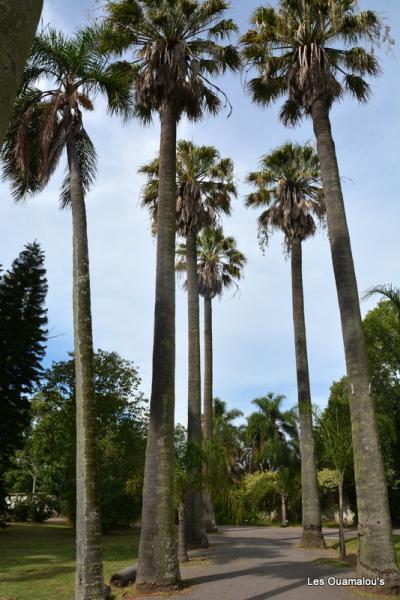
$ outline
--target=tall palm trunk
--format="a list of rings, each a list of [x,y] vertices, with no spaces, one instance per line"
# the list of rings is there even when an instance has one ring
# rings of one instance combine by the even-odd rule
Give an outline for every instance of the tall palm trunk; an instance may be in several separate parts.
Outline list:
[[[178,520],[179,524],[178,531],[178,558],[179,562],[188,562],[187,546],[186,537],[185,512],[185,494],[182,494],[179,502],[178,513]]]
[[[101,554],[101,534],[98,459],[96,436],[97,425],[96,402],[94,383],[92,327],[89,263],[86,211],[75,137],[70,134],[67,144],[71,195],[70,193],[73,225],[73,301],[76,401],[76,484],[77,498],[76,531],[76,561],[77,567],[76,590],[76,600],[99,600],[103,598],[103,570]]]
[[[21,82],[26,61],[32,44],[42,10],[44,0],[0,0],[0,145],[8,127],[10,116]]]
[[[399,586],[399,572],[393,542],[386,484],[382,456],[378,438],[373,400],[371,394],[366,348],[363,334],[356,277],[355,273],[335,148],[331,130],[328,105],[321,99],[314,102],[312,109],[312,117],[323,181],[330,243],[340,311],[350,395],[350,403],[359,525],[358,529],[359,541],[358,567],[360,574],[368,576],[384,576],[388,588]]]
[[[172,105],[167,105],[160,114],[161,126],[158,215],[156,285],[154,329],[153,366],[149,429],[147,443],[143,495],[142,527],[141,531],[137,577],[137,586],[140,591],[174,588],[179,585],[180,577],[175,535],[174,492],[174,418],[175,396],[175,242],[176,220],[176,128],[177,118]]]
[[[343,499],[344,474],[341,472],[339,475],[338,491],[339,499],[339,536],[340,558],[341,560],[345,560],[346,556],[346,551],[344,531],[344,497]]]
[[[204,299],[204,379],[204,437],[206,441],[211,441],[213,436],[213,344],[212,321],[212,299],[206,296]]]
[[[212,301],[210,297],[205,296],[204,299],[204,438],[206,443],[210,443],[213,438],[213,349],[212,326]],[[212,495],[209,489],[205,489],[204,494],[204,523],[207,531],[214,531],[217,529]]]
[[[281,493],[281,522],[284,527],[288,524],[287,517],[287,498],[285,494],[286,493]]]
[[[197,267],[197,253],[196,232],[189,232],[186,238],[187,286],[188,310],[188,443],[200,448],[202,440],[201,431],[201,380],[200,355],[199,299]],[[199,486],[191,486],[187,491],[185,504],[186,516],[186,538],[189,545],[194,546],[208,546],[203,521],[203,509],[202,494]],[[201,477],[201,468],[194,468],[191,479],[197,483]]]
[[[301,545],[305,547],[324,547],[324,541],[322,533],[321,518],[314,443],[312,419],[312,410],[307,349],[302,271],[302,241],[297,237],[293,242],[291,250],[293,315],[296,358],[300,433],[301,474],[302,486],[302,518],[303,528]]]

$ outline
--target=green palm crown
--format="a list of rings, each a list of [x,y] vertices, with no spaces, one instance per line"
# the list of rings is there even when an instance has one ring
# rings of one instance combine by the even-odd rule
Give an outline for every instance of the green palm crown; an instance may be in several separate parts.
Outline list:
[[[211,299],[222,294],[224,290],[233,286],[237,286],[236,282],[242,278],[243,274],[243,270],[246,264],[247,260],[244,254],[238,250],[237,243],[234,237],[224,235],[222,227],[210,227],[203,230],[199,235],[197,239],[198,271],[199,293],[204,297]],[[176,268],[178,272],[182,272],[186,271],[186,249],[185,244],[180,244],[177,249],[177,263]]]
[[[267,207],[261,214],[259,218],[259,231],[261,243],[267,244],[271,230],[277,229],[283,231],[288,252],[295,238],[302,241],[316,232],[315,216],[322,224],[325,218],[325,209],[319,162],[317,154],[311,144],[302,145],[286,143],[262,158],[260,162],[260,170],[250,173],[246,182],[256,187],[256,191],[247,195],[246,206],[254,208]]]
[[[388,31],[374,11],[357,12],[357,0],[280,0],[277,8],[261,7],[256,10],[252,18],[252,27],[242,38],[245,56],[250,65],[257,69],[259,76],[249,80],[248,90],[255,102],[268,105],[281,97],[287,96],[281,111],[281,118],[285,123],[293,124],[310,112],[313,102],[318,98],[324,99],[329,106],[347,90],[360,101],[367,101],[371,89],[365,79],[365,75],[374,76],[379,75],[379,65],[373,51],[365,49],[366,43],[373,44],[388,38]]]
[[[120,113],[125,119],[133,115],[132,70],[122,63],[110,63],[107,57],[99,52],[99,29],[87,28],[68,38],[53,29],[47,29],[35,38],[25,73],[24,85],[17,101],[8,134],[2,149],[4,175],[10,179],[14,196],[18,200],[29,194],[37,193],[44,188],[57,167],[70,136],[75,140],[84,191],[88,191],[95,178],[97,155],[93,144],[83,124],[83,110],[94,111],[94,99],[100,93],[107,97],[109,113]],[[70,196],[68,170],[61,191],[61,205],[68,205]]]
[[[152,111],[162,111],[166,104],[174,106],[178,120],[184,112],[191,119],[199,119],[205,109],[215,114],[221,106],[221,95],[226,98],[212,80],[228,69],[235,71],[241,67],[240,53],[232,44],[220,45],[220,41],[228,38],[237,28],[233,20],[223,18],[230,4],[223,0],[120,0],[108,1],[106,5],[108,32],[104,37],[104,47],[119,53],[131,48],[136,72],[135,90],[137,113],[146,120],[150,118]]]
[[[229,215],[231,211],[231,199],[237,195],[237,191],[234,181],[234,168],[233,161],[228,158],[222,158],[216,148],[212,146],[197,146],[190,141],[180,140],[177,144],[177,173],[176,178],[177,190],[176,220],[178,233],[185,237],[191,232],[197,233],[205,226],[212,224],[216,217],[221,214]],[[157,232],[157,210],[159,187],[159,157],[139,169],[139,173],[144,174],[147,180],[142,192],[142,206],[148,210],[152,221],[153,233]]]

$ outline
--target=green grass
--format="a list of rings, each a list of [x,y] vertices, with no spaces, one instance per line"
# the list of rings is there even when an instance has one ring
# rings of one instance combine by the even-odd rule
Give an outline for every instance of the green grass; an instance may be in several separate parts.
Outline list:
[[[39,525],[26,523],[14,524],[4,530],[0,530],[0,600],[71,600],[74,596],[75,572],[75,549],[74,530],[67,526],[51,524]],[[137,559],[139,535],[138,530],[130,530],[106,535],[103,539],[103,553],[105,580],[107,583],[112,573],[132,564]]]

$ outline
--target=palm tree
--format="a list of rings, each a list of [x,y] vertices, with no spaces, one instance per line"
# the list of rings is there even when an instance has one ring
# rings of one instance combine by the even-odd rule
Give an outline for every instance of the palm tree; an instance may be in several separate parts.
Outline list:
[[[176,224],[176,125],[183,115],[193,120],[200,119],[205,112],[216,113],[223,104],[219,90],[211,80],[228,70],[237,71],[242,61],[235,46],[220,43],[238,29],[232,20],[223,18],[229,4],[224,0],[159,0],[118,0],[106,2],[107,19],[109,31],[104,44],[118,52],[128,50],[132,53],[136,71],[136,101],[138,114],[148,120],[155,111],[160,117],[161,127],[158,204],[157,213],[157,250],[156,293],[152,389],[144,484],[142,525],[137,578],[137,586],[140,591],[174,588],[179,584],[180,578],[176,551],[173,498],[174,470],[174,450],[173,446],[175,389],[175,246]]]
[[[371,90],[365,79],[366,75],[376,76],[379,72],[379,65],[373,51],[366,50],[362,44],[375,44],[386,30],[376,13],[372,11],[357,12],[357,0],[280,0],[276,8],[266,7],[256,9],[252,19],[252,27],[242,38],[245,56],[258,72],[258,76],[249,81],[249,90],[255,102],[265,106],[286,95],[280,115],[284,123],[295,124],[304,116],[311,116],[315,133],[324,189],[329,236],[340,310],[351,402],[351,410],[360,538],[358,567],[360,574],[378,576],[384,574],[387,589],[398,586],[399,575],[393,540],[382,454],[379,446],[373,400],[371,395],[367,356],[362,326],[357,285],[336,154],[330,123],[330,110],[333,103],[348,92],[361,102],[367,101]]]
[[[43,5],[43,0],[27,0],[23,3],[12,0],[4,0],[2,4],[0,16],[0,141],[1,145],[7,129],[14,104],[23,76],[24,69],[40,17]]]
[[[185,259],[187,267],[187,280],[185,285],[188,295],[188,443],[201,446],[201,398],[199,300],[197,265],[197,235],[205,225],[209,225],[221,214],[230,215],[231,196],[236,196],[236,188],[233,181],[233,162],[229,159],[222,159],[218,151],[213,146],[197,146],[189,141],[179,141],[177,145],[177,181],[176,222],[178,234],[185,238]],[[198,486],[194,486],[186,493],[186,531],[188,545],[206,547],[208,543],[204,527],[201,494]],[[157,204],[159,189],[159,157],[149,164],[140,168],[139,172],[146,175],[148,183],[144,186],[142,205],[148,208],[152,217],[153,231],[157,231]],[[194,473],[192,480],[196,481],[201,473]]]
[[[103,598],[103,577],[100,542],[101,538],[97,470],[96,408],[93,373],[93,352],[89,264],[85,196],[95,179],[96,167],[96,151],[83,123],[83,110],[94,110],[93,100],[100,92],[107,97],[109,112],[119,112],[126,118],[132,111],[131,78],[127,70],[111,64],[98,53],[98,30],[86,29],[69,38],[52,29],[46,29],[34,42],[26,73],[27,86],[23,89],[16,105],[11,126],[3,148],[4,171],[10,180],[15,200],[20,201],[44,188],[66,151],[68,166],[61,192],[61,207],[71,207],[73,231],[73,302],[75,351],[77,434],[77,577],[76,600],[97,599]],[[48,87],[41,89],[33,86],[39,78],[48,82]]]
[[[253,413],[247,418],[246,437],[251,440],[253,448],[253,454],[252,461],[256,463],[262,471],[265,467],[269,470],[274,470],[279,466],[281,451],[281,445],[286,442],[286,437],[296,437],[297,433],[296,420],[296,416],[293,410],[282,411],[282,405],[285,399],[284,395],[276,395],[270,392],[264,396],[255,399],[251,402],[258,407],[258,411]]]
[[[302,481],[303,524],[302,545],[309,547],[320,547],[324,545],[322,529],[312,422],[312,410],[305,324],[302,267],[302,242],[316,232],[315,218],[323,220],[325,212],[318,157],[310,144],[303,146],[298,144],[286,143],[261,159],[260,170],[248,175],[247,181],[256,187],[256,191],[247,197],[246,206],[256,208],[266,208],[259,218],[259,229],[261,240],[267,243],[271,230],[283,231],[286,251],[291,255],[293,314],[297,375]]]
[[[239,429],[234,425],[234,421],[243,416],[243,412],[239,409],[227,409],[227,403],[216,396],[213,402],[213,416],[212,420],[213,430],[211,439],[224,448],[226,457],[229,467],[231,478],[236,480],[238,475],[237,460],[240,448],[240,442]]]
[[[197,240],[197,266],[198,290],[204,299],[204,345],[205,351],[204,360],[204,438],[207,443],[211,441],[213,436],[213,358],[212,325],[212,300],[218,295],[222,294],[223,290],[236,285],[235,280],[242,278],[242,271],[246,263],[246,258],[237,248],[236,240],[232,237],[225,237],[222,228],[214,226],[203,229]],[[216,526],[211,496],[206,492],[204,497],[205,505],[205,525],[208,530],[214,530]],[[187,245],[180,245],[177,250],[177,267],[178,272],[188,271]]]
[[[400,289],[393,286],[394,285],[379,285],[371,288],[365,293],[364,298],[365,300],[370,298],[376,295],[380,295],[384,297],[388,301],[389,301],[398,314],[400,319]]]

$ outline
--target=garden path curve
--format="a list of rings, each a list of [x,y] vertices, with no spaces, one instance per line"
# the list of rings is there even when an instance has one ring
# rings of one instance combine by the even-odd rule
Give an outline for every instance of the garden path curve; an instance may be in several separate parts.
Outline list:
[[[181,567],[182,580],[188,587],[177,594],[168,596],[169,600],[267,600],[271,598],[286,600],[315,599],[322,600],[354,600],[354,596],[348,587],[308,586],[306,580],[323,579],[327,581],[329,577],[342,578],[356,577],[354,571],[350,568],[329,564],[329,558],[334,557],[333,550],[304,550],[298,547],[301,534],[301,528],[257,527],[240,528],[232,527],[224,527],[219,534],[209,536],[210,548],[206,550],[191,552],[190,557],[193,563]],[[323,531],[328,545],[337,540],[337,531],[328,529]],[[319,559],[327,559],[326,563],[322,565]],[[354,531],[346,534],[355,535]]]

